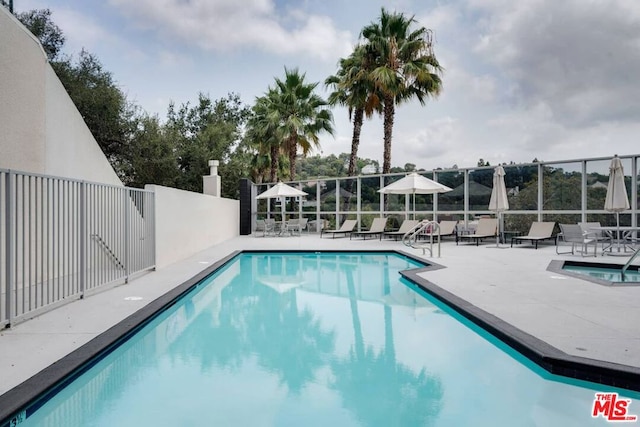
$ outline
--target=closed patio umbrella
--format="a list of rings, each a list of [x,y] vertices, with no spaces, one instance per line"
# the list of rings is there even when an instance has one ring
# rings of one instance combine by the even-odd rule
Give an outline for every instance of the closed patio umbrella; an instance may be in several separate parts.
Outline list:
[[[502,166],[499,166],[494,169],[493,182],[493,187],[489,204],[489,210],[490,210],[496,213],[497,228],[496,241],[496,247],[499,247],[499,240],[501,220],[502,211],[503,212],[509,209],[509,206],[504,178],[505,172]]]
[[[616,213],[618,249],[619,251],[619,246],[620,233],[619,212],[630,209],[630,205],[628,200],[624,178],[624,172],[622,163],[618,156],[614,155],[609,168],[610,170],[609,179],[604,207],[605,210]]]
[[[415,220],[415,194],[429,194],[442,193],[452,191],[452,189],[444,185],[423,176],[415,172],[413,172],[399,180],[388,185],[378,190],[379,193],[386,194],[413,194],[413,215]]]

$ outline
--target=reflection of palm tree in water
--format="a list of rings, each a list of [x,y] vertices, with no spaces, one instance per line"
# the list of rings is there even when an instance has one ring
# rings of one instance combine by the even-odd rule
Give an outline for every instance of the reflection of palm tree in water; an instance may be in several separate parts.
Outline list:
[[[298,394],[307,383],[314,380],[316,372],[326,364],[326,360],[334,347],[334,333],[321,330],[320,324],[311,311],[298,309],[295,289],[282,294],[268,289],[258,307],[247,316],[252,327],[248,329],[248,340],[257,351],[258,361],[260,365],[278,374],[282,383],[286,385],[291,392]]]
[[[313,380],[318,369],[326,365],[328,356],[334,349],[334,332],[321,329],[319,322],[310,311],[298,309],[295,289],[281,293],[263,284],[249,283],[236,278],[222,293],[223,304],[216,323],[211,321],[210,309],[199,314],[193,322],[196,327],[188,329],[174,343],[183,357],[199,358],[203,371],[209,370],[214,366],[232,368],[239,368],[253,359],[262,367],[278,376],[282,384],[286,385],[289,391],[297,394],[309,382]],[[194,330],[205,327],[207,339],[204,343],[201,332],[195,334]],[[243,264],[242,268],[252,267]]]
[[[345,273],[349,294],[354,332],[354,349],[345,360],[337,360],[332,363],[335,379],[333,387],[342,394],[344,406],[353,412],[357,419],[365,425],[416,425],[424,426],[434,424],[441,409],[444,391],[441,380],[423,370],[417,374],[405,366],[396,362],[391,307],[386,304],[384,308],[385,326],[385,348],[377,354],[371,346],[365,349],[357,305],[357,298],[352,267],[345,265]],[[384,289],[387,295],[390,291],[390,279],[388,275],[384,279]]]

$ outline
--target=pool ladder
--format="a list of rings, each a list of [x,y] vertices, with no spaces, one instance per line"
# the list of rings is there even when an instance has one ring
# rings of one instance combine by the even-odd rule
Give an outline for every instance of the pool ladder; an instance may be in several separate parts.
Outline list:
[[[621,280],[624,281],[625,279],[625,272],[629,267],[633,261],[638,255],[640,253],[640,249],[639,247],[636,251],[630,258],[623,267],[621,271]]]
[[[410,230],[404,234],[402,241],[404,245],[417,249],[422,249],[423,255],[426,254],[427,249],[432,257],[433,255],[433,238],[435,233],[438,237],[437,248],[438,257],[440,257],[440,225],[435,221],[423,220]],[[425,230],[430,230],[428,243],[418,243],[417,239]]]

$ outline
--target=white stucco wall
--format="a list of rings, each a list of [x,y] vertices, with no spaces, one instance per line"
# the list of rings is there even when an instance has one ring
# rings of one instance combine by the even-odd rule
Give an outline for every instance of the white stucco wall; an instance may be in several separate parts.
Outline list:
[[[115,185],[122,184],[87,127],[78,111],[50,65],[42,48],[37,40],[5,7],[0,8],[0,168],[72,178]]]
[[[186,258],[209,247],[239,235],[239,201],[206,195],[155,185],[146,185],[145,189],[155,192],[156,218],[156,265],[158,269],[172,263]]]
[[[46,56],[38,41],[4,7],[0,7],[0,168],[30,171],[43,173],[45,160],[44,148],[45,142],[45,82],[44,75],[48,64]]]
[[[108,161],[83,120],[79,112],[69,97],[64,87],[51,67],[47,66],[45,71],[46,81],[46,123],[45,166],[46,174],[87,180],[115,185],[123,185]]]

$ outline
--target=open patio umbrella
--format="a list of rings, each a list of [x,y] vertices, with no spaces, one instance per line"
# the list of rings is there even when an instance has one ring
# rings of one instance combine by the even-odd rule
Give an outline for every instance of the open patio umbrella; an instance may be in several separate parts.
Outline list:
[[[443,193],[452,191],[452,189],[444,185],[413,172],[399,180],[388,185],[377,191],[384,194],[413,194],[413,215],[415,220],[415,194],[428,194]]]
[[[496,247],[499,247],[499,242],[501,219],[502,212],[503,212],[509,209],[509,205],[507,197],[506,187],[504,179],[505,172],[502,166],[498,166],[494,169],[493,182],[493,187],[489,204],[489,210],[490,210],[496,213],[497,228],[496,239]]]
[[[277,184],[257,196],[256,199],[268,199],[277,198],[281,199],[282,221],[286,220],[285,219],[285,201],[287,197],[299,197],[306,196],[308,193],[297,189],[281,182],[278,182]]]
[[[605,210],[616,213],[617,233],[618,241],[619,243],[620,233],[619,212],[630,209],[630,205],[628,200],[624,178],[624,172],[622,163],[618,156],[614,155],[609,168],[610,170],[609,178],[606,197],[604,207]]]

